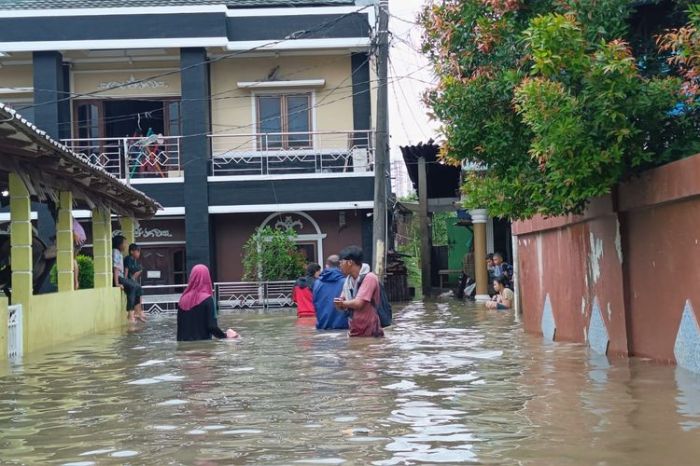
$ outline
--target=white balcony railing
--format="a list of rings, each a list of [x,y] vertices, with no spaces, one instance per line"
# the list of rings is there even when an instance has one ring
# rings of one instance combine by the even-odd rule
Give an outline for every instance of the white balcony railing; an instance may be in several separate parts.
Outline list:
[[[374,157],[374,133],[370,131],[340,131],[336,132],[298,132],[242,134],[224,134],[212,136],[212,176],[274,175],[328,173],[365,173],[373,171]]]
[[[67,139],[62,141],[67,147],[77,153],[81,154],[91,163],[103,168],[108,172],[122,179],[155,178],[169,178],[182,176],[180,150],[180,136],[167,137],[155,135],[141,138],[107,138]]]

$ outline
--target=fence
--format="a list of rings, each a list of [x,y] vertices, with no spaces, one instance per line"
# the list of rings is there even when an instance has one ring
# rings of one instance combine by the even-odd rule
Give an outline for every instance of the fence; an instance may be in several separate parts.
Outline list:
[[[87,161],[104,169],[108,172],[122,179],[145,178],[165,178],[182,176],[180,161],[180,137],[174,136],[152,136],[140,138],[98,138],[66,139],[61,141],[71,150],[82,155]]]
[[[216,299],[219,304],[220,309],[247,309],[260,308],[267,309],[273,307],[281,308],[293,306],[292,293],[295,281],[272,281],[270,282],[250,282],[216,283],[215,288]]]
[[[279,308],[290,307],[294,305],[292,298],[292,291],[295,281],[275,281],[273,282],[223,282],[215,283],[214,297],[220,309],[229,309],[234,310]],[[144,294],[142,298],[142,304],[145,312],[151,315],[159,315],[175,313],[181,295],[187,285],[158,285],[156,286],[143,286]]]
[[[212,176],[272,175],[295,174],[365,172],[373,172],[374,152],[372,131],[343,131],[341,132],[303,132],[281,133],[231,134],[212,135],[213,154],[212,159]]]
[[[8,307],[8,358],[13,359],[20,358],[23,354],[23,310],[22,305],[13,305]]]

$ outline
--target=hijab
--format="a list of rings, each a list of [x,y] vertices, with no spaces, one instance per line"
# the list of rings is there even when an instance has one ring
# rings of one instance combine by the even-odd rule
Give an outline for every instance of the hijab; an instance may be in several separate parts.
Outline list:
[[[181,297],[178,305],[181,310],[188,311],[200,304],[208,298],[212,296],[212,291],[213,287],[209,269],[204,265],[200,264],[193,267],[189,278],[188,285]]]

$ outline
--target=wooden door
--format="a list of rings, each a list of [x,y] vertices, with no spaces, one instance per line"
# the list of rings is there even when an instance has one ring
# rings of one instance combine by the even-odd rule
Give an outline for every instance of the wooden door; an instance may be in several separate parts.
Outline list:
[[[172,252],[167,248],[156,248],[142,247],[141,258],[142,266],[144,271],[142,275],[142,284],[146,286],[163,285],[169,285],[173,284],[172,280],[173,270]]]

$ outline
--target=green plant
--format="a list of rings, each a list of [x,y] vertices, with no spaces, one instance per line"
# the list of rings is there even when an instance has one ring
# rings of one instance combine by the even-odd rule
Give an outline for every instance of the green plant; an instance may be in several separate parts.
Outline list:
[[[305,273],[305,259],[298,250],[295,242],[296,232],[292,229],[282,230],[269,227],[257,229],[244,245],[243,250],[244,279],[254,281],[260,280],[267,281],[296,279]]]
[[[80,255],[76,259],[79,267],[78,280],[80,289],[89,289],[94,287],[94,261],[90,256]],[[58,281],[57,278],[57,267],[55,263],[50,272],[49,280],[52,285],[57,286]]]
[[[466,208],[488,208],[491,215],[519,220],[541,214],[549,216],[581,212],[591,198],[605,194],[618,182],[639,171],[693,153],[700,142],[697,112],[673,112],[674,108],[685,99],[681,80],[669,74],[641,74],[637,58],[628,43],[631,36],[630,19],[635,7],[626,0],[447,0],[430,2],[420,18],[424,27],[424,51],[428,54],[439,77],[439,85],[425,96],[446,136],[440,157],[456,164],[465,159],[486,167],[487,171],[466,173],[463,189]]]

